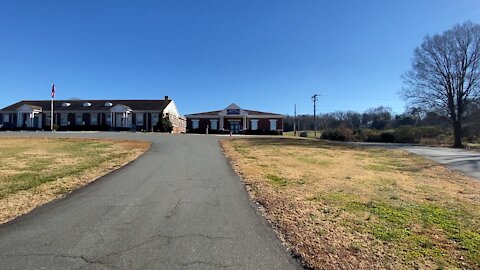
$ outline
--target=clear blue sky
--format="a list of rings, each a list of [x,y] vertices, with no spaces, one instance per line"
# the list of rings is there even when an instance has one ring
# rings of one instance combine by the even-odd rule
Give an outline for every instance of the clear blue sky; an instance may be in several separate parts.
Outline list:
[[[383,105],[392,107],[395,112],[404,111],[404,103],[397,95],[402,85],[401,74],[410,68],[410,61],[414,49],[427,34],[439,33],[467,19],[480,24],[480,4],[478,0],[319,1],[257,1],[234,0],[108,1],[36,1],[0,0],[0,108],[23,99],[49,99],[51,82],[55,81],[58,99],[77,97],[86,99],[161,99],[165,95],[172,97],[183,114],[221,109],[234,102],[244,108],[293,114],[293,104],[297,104],[297,113],[312,113],[311,94],[321,94],[318,106],[320,112],[343,110],[363,111],[368,108]]]

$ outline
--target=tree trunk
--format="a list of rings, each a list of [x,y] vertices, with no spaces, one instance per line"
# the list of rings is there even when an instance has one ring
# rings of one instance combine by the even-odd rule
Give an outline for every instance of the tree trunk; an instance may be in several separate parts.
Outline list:
[[[461,148],[463,147],[462,140],[462,126],[460,121],[458,120],[453,123],[454,137],[454,143],[453,147],[456,148]]]

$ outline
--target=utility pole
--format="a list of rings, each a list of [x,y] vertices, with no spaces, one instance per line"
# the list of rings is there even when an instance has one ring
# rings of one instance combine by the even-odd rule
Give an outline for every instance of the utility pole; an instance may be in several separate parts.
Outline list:
[[[316,103],[318,100],[318,96],[321,96],[317,94],[314,94],[311,98],[313,102],[314,108],[314,116],[313,120],[314,130],[314,136],[315,140],[317,138],[316,133]]]
[[[294,123],[293,121],[294,136],[298,135],[297,134],[296,123],[296,104],[294,104]]]

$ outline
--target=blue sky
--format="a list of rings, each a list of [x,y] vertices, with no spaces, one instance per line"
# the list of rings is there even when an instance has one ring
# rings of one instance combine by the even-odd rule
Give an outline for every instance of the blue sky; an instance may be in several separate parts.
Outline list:
[[[88,99],[160,99],[167,95],[174,99],[182,114],[221,109],[234,102],[244,108],[293,114],[293,104],[297,104],[297,113],[312,113],[311,95],[315,93],[321,94],[318,104],[318,112],[345,110],[361,111],[381,105],[393,107],[394,112],[403,112],[405,104],[397,95],[402,86],[401,74],[409,69],[413,51],[426,35],[438,33],[467,20],[480,24],[480,5],[478,0],[336,1],[244,1],[219,0],[125,1],[10,1],[0,0],[0,108],[23,99],[49,99],[51,83],[55,81],[58,100],[73,97]]]

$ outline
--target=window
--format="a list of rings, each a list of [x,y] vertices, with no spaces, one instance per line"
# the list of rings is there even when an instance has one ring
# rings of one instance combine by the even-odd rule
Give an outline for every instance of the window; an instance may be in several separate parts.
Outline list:
[[[67,102],[63,102],[65,103],[62,103],[62,107],[67,107],[71,106],[71,103]]]
[[[114,105],[110,102],[106,102],[105,105],[105,107],[110,107]]]
[[[159,119],[158,118],[159,115],[157,113],[153,113],[152,116],[152,125],[157,125]]]
[[[199,129],[199,120],[192,120],[192,129]]]
[[[213,130],[217,130],[218,128],[218,120],[216,119],[211,119],[210,122],[210,129]]]
[[[276,128],[277,120],[275,119],[270,119],[270,130],[272,131],[276,130]]]
[[[9,121],[9,114],[3,114],[3,121],[4,123],[8,123]]]
[[[51,116],[50,118],[51,114],[50,113],[46,113],[44,114],[45,116],[45,124],[48,126],[50,126],[51,122]]]
[[[90,102],[86,102],[82,104],[84,105],[82,106],[86,107],[90,107],[92,104]]]
[[[76,116],[75,119],[75,124],[78,125],[82,125],[83,123],[83,117],[81,113],[78,113],[74,115]]]
[[[106,121],[107,125],[111,126],[112,124],[112,120],[111,122],[112,119],[111,114],[107,114],[106,117]]]
[[[97,113],[91,113],[90,122],[91,125],[97,125]]]
[[[258,128],[258,120],[256,119],[252,120],[251,121],[251,130],[257,130]]]
[[[139,126],[143,126],[143,113],[140,113],[136,114],[136,125]]]
[[[68,122],[68,115],[64,113],[62,113],[60,119],[61,117],[61,126],[67,126]]]

